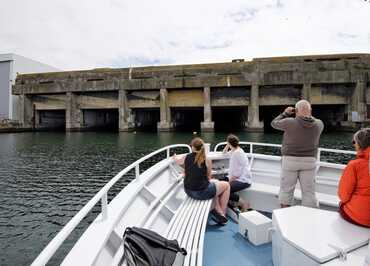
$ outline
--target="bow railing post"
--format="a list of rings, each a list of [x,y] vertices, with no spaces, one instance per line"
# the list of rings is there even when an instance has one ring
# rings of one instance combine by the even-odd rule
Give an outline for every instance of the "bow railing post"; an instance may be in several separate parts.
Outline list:
[[[102,197],[101,200],[102,217],[103,220],[106,220],[108,217],[108,211],[107,207],[108,203],[108,197],[106,192]]]
[[[135,166],[135,178],[138,180],[140,176],[140,172],[139,163]]]

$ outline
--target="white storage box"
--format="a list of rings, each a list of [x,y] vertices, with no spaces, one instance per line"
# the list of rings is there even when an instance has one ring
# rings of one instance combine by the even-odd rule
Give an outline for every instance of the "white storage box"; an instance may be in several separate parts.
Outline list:
[[[250,211],[248,212],[240,213],[239,218],[239,233],[248,238],[250,242],[256,245],[260,245],[271,241],[270,233],[270,229],[272,225],[271,219],[256,211]]]

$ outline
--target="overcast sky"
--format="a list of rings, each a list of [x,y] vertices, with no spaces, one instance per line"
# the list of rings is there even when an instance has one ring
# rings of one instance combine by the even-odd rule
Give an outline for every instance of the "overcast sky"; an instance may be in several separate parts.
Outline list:
[[[0,53],[16,53],[66,70],[102,67],[121,67],[151,65],[222,62],[237,58],[251,59],[257,57],[337,53],[370,53],[370,1],[358,0],[214,0],[147,0],[13,0],[1,0],[0,17]]]

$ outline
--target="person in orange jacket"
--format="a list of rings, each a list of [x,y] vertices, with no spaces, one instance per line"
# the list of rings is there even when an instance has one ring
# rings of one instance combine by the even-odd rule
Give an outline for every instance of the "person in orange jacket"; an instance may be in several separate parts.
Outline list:
[[[352,141],[357,153],[357,158],[350,161],[344,170],[339,183],[338,191],[338,195],[340,199],[340,205],[339,212],[344,219],[354,224],[366,227],[370,227],[370,128],[366,128],[360,130],[355,133]]]

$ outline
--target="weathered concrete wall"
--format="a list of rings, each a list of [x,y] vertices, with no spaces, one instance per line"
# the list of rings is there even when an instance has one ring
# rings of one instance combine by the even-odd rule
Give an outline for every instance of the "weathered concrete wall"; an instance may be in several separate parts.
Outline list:
[[[173,129],[173,125],[171,117],[171,112],[169,104],[168,90],[163,86],[165,84],[162,84],[162,86],[160,89],[160,121],[158,124],[158,130],[161,131],[170,131]]]
[[[82,93],[78,95],[77,100],[80,109],[118,109],[118,91],[114,91],[116,92],[108,92],[100,93],[96,92],[90,93]]]
[[[168,96],[169,106],[172,107],[203,107],[203,88],[199,89],[193,89],[173,90],[169,90],[168,92]]]
[[[212,119],[211,100],[211,91],[210,87],[204,87],[203,90],[203,100],[204,104],[203,111],[203,122],[201,122],[201,130],[205,132],[209,131],[212,132],[214,128],[214,123]]]
[[[128,101],[127,90],[120,88],[118,97],[119,109],[119,130],[122,131],[131,131],[134,127],[134,119],[132,110],[129,107]]]
[[[67,92],[66,95],[65,103],[66,107],[65,113],[66,121],[66,130],[69,131],[76,131],[80,130],[83,122],[82,112],[83,113],[82,109],[79,108],[78,101],[78,95],[74,93],[70,92]]]
[[[160,106],[160,98],[158,89],[153,91],[128,91],[128,96],[127,94],[128,102],[128,107],[131,108],[159,108]]]
[[[293,105],[302,98],[302,86],[292,85],[266,85],[264,86],[260,86],[258,95],[259,97],[259,106],[278,105]]]
[[[62,110],[66,108],[66,95],[64,94],[52,94],[46,95],[48,94],[45,94],[41,95],[34,95],[32,98],[33,103],[36,110]]]
[[[346,115],[346,126],[356,123],[361,123],[367,120],[367,109],[370,98],[369,86],[370,64],[370,54],[346,54],[342,55],[326,55],[268,58],[259,58],[246,62],[148,67],[116,69],[93,69],[95,70],[19,75],[13,90],[14,94],[27,96],[36,109],[45,109],[62,108],[62,95],[66,95],[65,104],[66,112],[66,127],[81,128],[81,117],[78,110],[91,109],[119,109],[119,130],[131,130],[134,126],[134,109],[160,109],[159,130],[167,131],[172,129],[171,108],[204,108],[204,115],[201,129],[208,131],[213,130],[212,112],[211,107],[248,107],[248,118],[246,130],[260,130],[264,127],[259,115],[259,108],[267,106],[292,105],[301,98],[308,99],[315,105],[343,105]],[[59,96],[50,96],[52,93]],[[26,116],[23,121],[29,120]]]
[[[349,104],[350,100],[355,88],[355,84],[348,83],[350,84],[313,84],[311,88],[311,95],[310,99],[312,104],[321,105],[344,104],[344,105]]]
[[[250,99],[250,93],[251,87],[224,87],[222,88],[212,88],[211,93],[211,104],[213,107],[232,106],[245,106],[249,105]]]
[[[21,122],[23,128],[27,129],[35,127],[34,126],[34,121],[35,121],[32,95],[29,95],[23,94],[19,96],[20,105],[19,106],[19,113],[21,118],[20,122]]]

